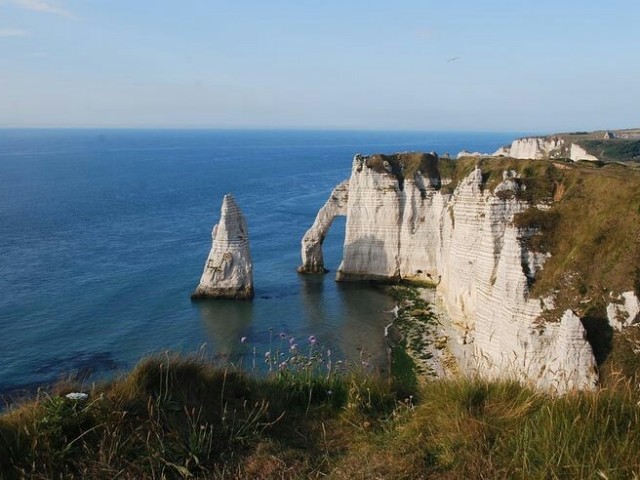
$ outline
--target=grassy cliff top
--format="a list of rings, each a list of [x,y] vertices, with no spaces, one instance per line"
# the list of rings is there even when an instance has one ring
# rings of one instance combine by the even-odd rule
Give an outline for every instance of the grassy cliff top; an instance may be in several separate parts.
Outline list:
[[[405,152],[401,153],[387,155],[383,154],[376,154],[366,157],[366,166],[380,173],[388,172],[393,174],[400,180],[407,178],[411,178],[415,173],[419,171],[426,177],[434,177],[439,176],[438,161],[437,155],[431,153],[415,152]]]
[[[604,316],[604,305],[610,301],[609,292],[617,293],[634,290],[640,295],[640,170],[630,165],[562,162],[547,160],[517,160],[506,158],[467,158],[456,161],[447,160],[441,161],[442,168],[453,180],[446,188],[452,190],[478,163],[483,173],[484,188],[493,190],[501,180],[503,170],[516,170],[525,189],[518,196],[534,205],[514,219],[518,227],[534,229],[535,234],[527,241],[530,249],[550,254],[531,289],[532,296],[539,297],[552,293],[556,294],[558,310],[565,308],[577,308],[580,316],[597,312],[599,316]]]
[[[66,386],[0,415],[0,478],[153,479],[389,478],[398,479],[429,478],[445,479],[466,478],[591,478],[596,471],[601,478],[630,478],[637,476],[640,463],[640,415],[638,391],[629,382],[596,392],[576,392],[560,397],[549,396],[513,382],[488,382],[471,379],[436,380],[402,393],[393,381],[376,375],[347,374],[340,376],[314,375],[303,372],[278,372],[265,379],[255,379],[241,373],[222,370],[200,359],[165,356],[142,361],[129,375],[104,386],[87,390],[87,400],[72,400],[65,396],[71,387]]]

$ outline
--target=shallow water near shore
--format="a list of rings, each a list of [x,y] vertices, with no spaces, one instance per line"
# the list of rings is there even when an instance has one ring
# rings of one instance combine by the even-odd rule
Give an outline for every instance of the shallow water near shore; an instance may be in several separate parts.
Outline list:
[[[203,348],[210,356],[235,361],[256,351],[259,359],[269,348],[269,339],[282,333],[294,337],[303,349],[312,335],[337,358],[359,360],[364,352],[374,366],[386,364],[383,331],[391,316],[392,302],[384,293],[367,285],[337,284],[333,279],[341,257],[345,219],[336,220],[325,242],[325,260],[331,272],[324,276],[300,276],[295,272],[300,260],[300,240],[335,185],[349,176],[353,154],[418,150],[456,153],[459,149],[493,151],[519,134],[465,133],[276,131],[52,130],[0,130],[0,395],[52,382],[72,372],[103,377],[130,367],[146,354],[166,350],[193,352]],[[192,303],[188,296],[197,284],[210,246],[210,231],[219,218],[222,196],[231,191],[248,220],[256,294],[254,302],[210,301]]]

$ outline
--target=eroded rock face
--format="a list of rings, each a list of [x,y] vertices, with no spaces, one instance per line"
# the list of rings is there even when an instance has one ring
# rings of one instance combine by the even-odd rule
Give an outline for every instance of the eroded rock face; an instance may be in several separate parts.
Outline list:
[[[584,160],[591,161],[598,161],[598,158],[593,155],[587,153],[585,149],[576,144],[571,144],[570,150],[570,154],[569,156],[571,160],[576,161]]]
[[[222,204],[220,222],[214,226],[212,233],[212,246],[199,284],[191,296],[192,299],[215,298],[252,299],[254,295],[252,265],[250,251],[247,225],[244,216],[231,194],[226,194]]]
[[[531,232],[522,231],[513,224],[514,215],[529,208],[529,204],[519,199],[520,184],[514,172],[505,172],[501,183],[492,191],[483,188],[482,173],[478,167],[461,181],[452,194],[442,193],[440,176],[419,171],[401,181],[392,169],[371,168],[367,157],[355,156],[348,188],[347,217],[343,260],[337,273],[337,280],[420,279],[434,283],[453,322],[459,327],[460,341],[473,344],[476,371],[486,377],[512,377],[561,392],[573,388],[593,388],[597,382],[596,363],[581,322],[569,311],[557,323],[539,324],[537,320],[545,303],[529,297],[529,285],[542,267],[545,256],[530,252],[524,247],[526,238]]]
[[[318,213],[312,226],[303,237],[301,250],[302,264],[298,269],[298,273],[314,273],[323,274],[327,272],[324,266],[322,247],[323,242],[330,227],[336,216],[346,216],[348,196],[348,181],[344,181],[333,190],[328,200]]]
[[[586,160],[591,161],[598,161],[597,157],[587,153],[585,149],[574,143],[566,143],[562,138],[556,137],[528,137],[514,140],[510,146],[502,147],[495,152],[492,156],[504,156],[519,159],[545,159],[568,158],[574,161]]]
[[[507,156],[518,159],[534,159],[553,158],[561,156],[561,150],[564,145],[563,140],[559,138],[529,137],[514,140],[510,147],[502,147],[495,152],[493,156]]]
[[[640,301],[633,291],[623,292],[614,302],[608,304],[606,308],[607,316],[610,325],[617,330],[622,330],[624,327],[629,326],[640,321]]]

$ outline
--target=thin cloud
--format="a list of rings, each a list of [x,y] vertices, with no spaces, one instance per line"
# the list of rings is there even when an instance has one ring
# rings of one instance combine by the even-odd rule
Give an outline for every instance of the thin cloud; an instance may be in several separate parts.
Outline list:
[[[63,16],[70,19],[77,19],[77,17],[67,10],[61,7],[52,4],[46,1],[42,0],[11,0],[13,4],[19,7],[32,11],[53,14]]]
[[[429,40],[434,39],[438,37],[438,32],[429,28],[422,28],[415,31],[414,30],[414,35],[416,38]]]
[[[11,28],[0,28],[0,38],[13,37],[25,37],[30,35],[31,34],[27,31],[21,29]]]

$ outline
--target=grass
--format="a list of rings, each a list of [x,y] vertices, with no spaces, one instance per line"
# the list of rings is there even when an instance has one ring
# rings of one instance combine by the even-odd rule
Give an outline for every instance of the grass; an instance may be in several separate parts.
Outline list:
[[[0,478],[335,478],[437,478],[632,478],[640,473],[640,397],[632,383],[621,382],[597,392],[574,392],[562,397],[549,396],[514,382],[489,382],[476,379],[431,380],[420,386],[398,385],[397,380],[354,372],[332,375],[300,371],[284,375],[276,373],[262,379],[220,369],[199,358],[164,355],[142,361],[129,375],[90,391],[87,401],[68,400],[64,395],[72,386],[67,386],[16,407],[0,416]]]
[[[397,178],[402,190],[405,178],[412,178],[419,170],[425,178],[440,178],[440,174],[438,168],[439,160],[437,156],[429,153],[415,152],[407,152],[389,155],[378,154],[366,157],[366,166],[380,173],[389,172]]]

